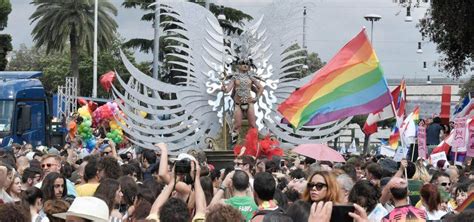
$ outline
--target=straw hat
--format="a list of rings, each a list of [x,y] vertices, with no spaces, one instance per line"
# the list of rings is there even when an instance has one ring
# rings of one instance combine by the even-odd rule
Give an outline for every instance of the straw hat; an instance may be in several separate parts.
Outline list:
[[[69,208],[67,212],[55,214],[53,216],[63,219],[66,219],[67,216],[73,216],[82,218],[94,221],[103,222],[108,222],[109,218],[109,209],[106,203],[102,200],[98,198],[94,197],[77,197],[73,202]]]

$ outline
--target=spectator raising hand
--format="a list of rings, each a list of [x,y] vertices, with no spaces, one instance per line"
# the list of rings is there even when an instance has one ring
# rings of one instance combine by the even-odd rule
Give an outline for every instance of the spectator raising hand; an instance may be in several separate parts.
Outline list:
[[[314,202],[311,207],[310,215],[308,221],[309,222],[329,222],[331,218],[331,216],[333,204],[331,201],[323,202],[324,201],[320,201],[318,202]]]

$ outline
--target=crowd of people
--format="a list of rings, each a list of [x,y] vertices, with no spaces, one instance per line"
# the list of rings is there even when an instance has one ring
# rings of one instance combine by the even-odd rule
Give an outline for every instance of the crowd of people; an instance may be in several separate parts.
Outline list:
[[[208,163],[204,152],[194,150],[172,158],[165,143],[156,144],[156,150],[117,148],[113,141],[100,140],[90,154],[84,154],[80,141],[74,140],[60,148],[44,148],[15,144],[10,148],[0,148],[0,221],[148,221],[175,222],[202,221],[257,222],[372,221],[474,221],[474,210],[459,211],[455,210],[474,192],[474,169],[469,162],[464,166],[450,166],[431,164],[421,158],[413,162],[403,160],[399,163],[380,155],[348,156],[345,163],[336,163],[305,158],[297,155],[275,156],[271,158],[241,155],[236,157],[233,163],[221,169]]]

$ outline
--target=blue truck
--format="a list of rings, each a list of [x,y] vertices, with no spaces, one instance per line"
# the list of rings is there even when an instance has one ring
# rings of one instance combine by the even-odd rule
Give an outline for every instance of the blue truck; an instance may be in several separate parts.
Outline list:
[[[64,142],[64,133],[54,131],[51,123],[52,117],[52,100],[48,99],[47,94],[39,78],[42,76],[42,72],[36,71],[25,71],[15,72],[5,71],[0,73],[0,147],[7,147],[14,143],[22,144],[27,143],[31,144],[35,147],[41,145],[49,146],[57,144],[61,146]]]

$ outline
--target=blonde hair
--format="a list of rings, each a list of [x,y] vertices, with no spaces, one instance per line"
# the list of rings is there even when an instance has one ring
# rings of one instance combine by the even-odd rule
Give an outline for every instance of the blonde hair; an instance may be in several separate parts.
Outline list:
[[[331,201],[335,203],[339,203],[341,199],[339,183],[338,185],[336,178],[333,173],[326,171],[316,171],[307,179],[308,183],[310,183],[311,182],[313,177],[317,175],[319,175],[323,177],[327,185],[327,191],[326,196],[321,200],[325,202],[330,201]],[[306,188],[303,194],[303,199],[307,202],[312,202],[310,194],[310,189]]]
[[[429,183],[431,179],[431,177],[428,171],[424,166],[422,162],[423,161],[417,161],[415,165],[416,165],[416,170],[414,175],[412,179],[416,180],[420,180],[424,182],[425,183]]]

